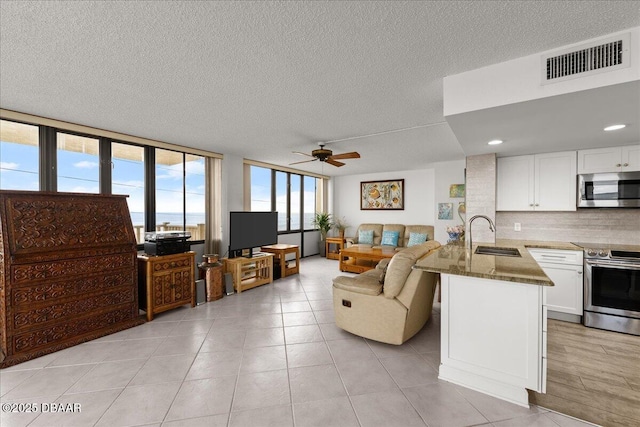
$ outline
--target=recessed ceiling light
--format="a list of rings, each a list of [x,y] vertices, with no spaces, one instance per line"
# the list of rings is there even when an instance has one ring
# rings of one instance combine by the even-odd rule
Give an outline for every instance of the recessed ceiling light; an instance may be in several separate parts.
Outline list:
[[[489,141],[488,144],[489,145],[498,145],[503,143],[503,141],[501,140],[496,139],[496,140]]]
[[[604,128],[604,131],[612,131],[621,129],[626,127],[626,125],[622,124],[616,124]]]

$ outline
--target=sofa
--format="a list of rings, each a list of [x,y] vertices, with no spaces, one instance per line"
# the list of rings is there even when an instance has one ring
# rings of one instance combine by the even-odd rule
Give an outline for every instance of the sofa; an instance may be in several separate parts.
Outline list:
[[[386,248],[394,248],[398,250],[405,248],[409,245],[411,236],[419,234],[426,235],[426,240],[433,240],[434,236],[434,227],[430,225],[413,225],[391,224],[364,223],[359,225],[356,231],[355,236],[346,238],[347,245],[361,247],[380,248],[383,246]],[[373,233],[372,241],[362,242],[361,238],[366,232]],[[397,241],[385,239],[388,234],[397,233]]]
[[[440,275],[411,267],[419,260],[430,255],[440,247],[440,243],[434,240],[430,240],[424,243],[399,250],[391,259],[381,261],[376,268],[354,276],[339,276],[333,279],[333,299],[336,325],[346,331],[362,337],[389,344],[400,345],[417,333],[425,325],[431,314],[436,285]]]

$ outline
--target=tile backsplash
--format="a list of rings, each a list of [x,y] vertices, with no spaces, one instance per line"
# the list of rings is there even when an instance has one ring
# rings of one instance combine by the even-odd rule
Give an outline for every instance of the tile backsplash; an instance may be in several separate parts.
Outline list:
[[[497,238],[510,239],[538,240],[619,244],[627,244],[640,245],[640,209],[582,209],[575,212],[496,212]],[[522,232],[514,231],[514,223],[521,223]]]

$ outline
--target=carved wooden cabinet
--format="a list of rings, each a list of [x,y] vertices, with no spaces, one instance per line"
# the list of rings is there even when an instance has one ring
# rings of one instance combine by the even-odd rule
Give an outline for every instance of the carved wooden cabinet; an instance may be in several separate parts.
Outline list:
[[[138,256],[139,268],[139,282],[140,308],[146,311],[148,321],[153,320],[154,315],[189,303],[194,308],[196,303],[194,270],[195,266],[195,252],[191,252],[161,256],[150,256],[142,255]]]
[[[139,316],[137,294],[136,242],[125,196],[117,196],[17,191],[0,191],[0,367],[6,367],[143,323],[144,319]]]

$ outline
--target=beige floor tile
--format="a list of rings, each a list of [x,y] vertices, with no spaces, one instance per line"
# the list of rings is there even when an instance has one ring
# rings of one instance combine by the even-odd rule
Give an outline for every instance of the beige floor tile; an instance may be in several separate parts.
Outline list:
[[[259,372],[280,370],[287,368],[287,363],[285,350],[285,346],[273,346],[269,347],[261,347],[250,349],[244,349],[240,369],[241,374],[252,372]]]
[[[75,393],[85,393],[95,391],[126,387],[146,362],[143,358],[131,360],[108,362],[104,362],[96,365],[67,391],[66,394]]]
[[[493,422],[493,426],[498,427],[557,427],[558,425],[552,419],[548,417],[544,414],[535,414],[532,415],[505,420],[503,421]]]
[[[244,348],[250,348],[270,346],[281,345],[285,345],[284,333],[283,328],[279,327],[277,328],[253,329],[247,331],[244,344]]]
[[[318,325],[303,325],[299,326],[284,327],[284,330],[286,342],[288,344],[315,342],[324,341],[324,338]]]
[[[181,386],[181,382],[171,382],[173,383],[149,384],[138,386],[129,386],[123,391],[100,419],[95,427],[109,427],[134,426],[162,422]]]
[[[485,417],[458,393],[453,386],[441,382],[403,389],[404,394],[421,416],[426,423],[431,427],[461,427],[486,423],[489,421]]]
[[[282,314],[255,314],[251,316],[250,314],[248,328],[269,328],[282,327],[283,325]]]
[[[216,378],[226,376],[236,376],[238,375],[243,353],[241,349],[234,349],[215,352],[203,353],[202,352],[197,355],[186,377],[186,380],[191,380],[209,378]]]
[[[58,404],[70,405],[69,408],[74,409],[76,404],[79,406],[79,411],[65,412],[49,412],[43,413],[29,426],[38,427],[46,427],[57,426],[61,427],[90,426],[94,425],[124,389],[121,388],[87,393],[64,395],[54,402]]]
[[[206,336],[205,334],[198,334],[194,335],[174,336],[167,337],[158,347],[152,356],[161,356],[183,354],[194,354],[199,351]]]
[[[302,403],[310,401],[327,399],[335,397],[346,396],[346,392],[340,377],[334,365],[322,365],[289,369],[289,380],[292,398],[293,403]]]
[[[130,359],[146,359],[150,357],[164,340],[166,338],[158,338],[137,339],[122,341],[105,357],[103,361],[129,360]]]
[[[307,301],[299,301],[295,302],[282,302],[282,312],[285,313],[304,312],[308,312],[312,311],[311,307]]]
[[[303,403],[294,403],[294,414],[296,427],[359,427],[360,425],[349,399],[347,396],[315,401]]]
[[[227,424],[229,416],[228,414],[221,414],[217,415],[203,417],[191,418],[180,420],[170,421],[166,421],[162,423],[162,427],[227,427]]]
[[[410,387],[437,382],[438,373],[422,358],[416,354],[405,355],[407,356],[392,357],[379,360],[400,388]]]
[[[214,319],[202,319],[198,320],[184,320],[179,322],[170,332],[169,336],[192,335],[207,334],[211,328],[214,322]]]
[[[29,379],[29,381],[24,381],[15,387],[3,396],[3,402],[27,398],[36,399],[42,397],[59,397],[77,381],[93,368],[93,365],[76,365],[72,366],[57,367],[38,369]],[[40,400],[35,401],[40,403]]]
[[[229,421],[229,427],[254,427],[258,426],[271,427],[284,427],[293,426],[293,418],[290,404],[278,406],[268,407],[236,412],[232,412]]]
[[[290,326],[308,325],[313,324],[317,324],[316,319],[313,313],[309,311],[305,312],[289,313],[283,313],[283,323],[285,327]]]
[[[247,332],[244,330],[218,328],[217,324],[213,326],[202,345],[200,352],[207,352],[236,349],[243,349],[245,339]]]
[[[372,359],[375,358],[375,354],[367,343],[362,338],[358,337],[355,339],[346,339],[327,341],[328,346],[334,359],[336,364],[339,364],[343,362],[350,362],[354,360]]]
[[[377,359],[373,358],[355,359],[349,361],[345,361],[337,365],[338,370],[348,393],[350,396],[380,392],[397,391],[398,387],[392,378]]]
[[[319,326],[326,341],[340,340],[347,339],[351,339],[362,340],[362,338],[346,331],[340,328],[334,323],[323,323],[318,325]]]
[[[455,386],[456,390],[482,414],[486,418],[492,422],[500,421],[520,417],[524,417],[536,414],[541,411],[537,406],[533,405],[528,409],[475,391],[461,386]]]
[[[236,383],[236,376],[231,377],[209,378],[190,381],[185,381],[182,385],[166,417],[167,420],[177,420],[189,417],[199,417],[229,413]]]
[[[315,342],[311,343],[307,343],[286,345],[287,361],[289,368],[327,364],[333,363],[332,359],[325,342]]]
[[[351,397],[352,404],[362,427],[372,427],[376,426],[383,427],[394,425],[406,427],[414,426],[419,427],[426,427],[426,425],[407,399],[405,397],[400,390],[354,396]]]
[[[179,381],[183,381],[193,362],[196,354],[186,354],[182,355],[160,356],[151,357],[138,372],[135,377],[131,380],[130,385],[154,384]]]
[[[37,370],[33,370],[11,371],[7,371],[3,370],[0,374],[0,396],[4,395],[17,386],[26,380],[37,372]]]
[[[259,372],[246,374],[241,374],[238,378],[233,404],[232,411],[239,411],[272,406],[285,405],[290,403],[290,395],[287,369],[278,371]]]

